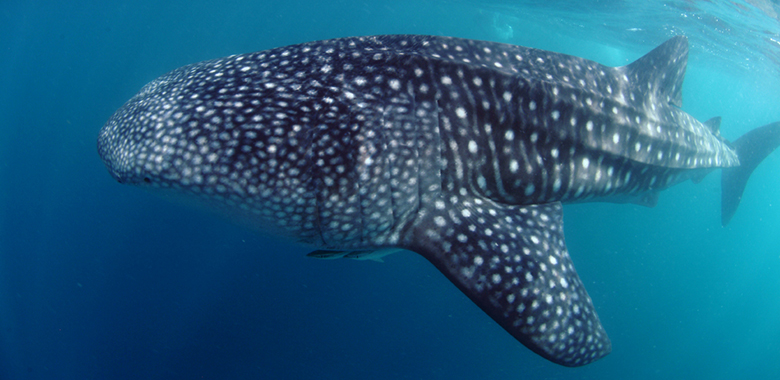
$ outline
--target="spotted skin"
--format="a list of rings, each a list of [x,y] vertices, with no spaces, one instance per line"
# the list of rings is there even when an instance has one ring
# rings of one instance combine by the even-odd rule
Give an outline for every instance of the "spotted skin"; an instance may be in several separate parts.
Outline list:
[[[98,150],[109,171],[119,182],[179,193],[263,231],[284,235],[319,248],[311,256],[330,258],[381,255],[399,247],[422,254],[510,334],[538,354],[560,365],[581,366],[609,354],[612,346],[568,254],[563,233],[561,202],[606,201],[648,203],[660,190],[690,178],[698,178],[714,168],[739,165],[737,153],[711,129],[678,109],[687,56],[687,39],[676,36],[631,65],[612,69],[581,58],[517,46],[445,37],[399,35],[333,39],[223,58],[182,67],[151,82],[114,114],[99,133]]]

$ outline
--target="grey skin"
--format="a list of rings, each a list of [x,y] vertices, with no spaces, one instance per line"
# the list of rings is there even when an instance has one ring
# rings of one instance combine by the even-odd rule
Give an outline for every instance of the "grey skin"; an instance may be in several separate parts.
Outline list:
[[[98,150],[111,175],[120,182],[175,193],[249,226],[311,245],[314,257],[365,257],[386,255],[390,249],[405,249],[421,254],[516,339],[541,356],[564,366],[582,366],[609,354],[612,346],[567,252],[563,232],[561,203],[603,201],[654,204],[659,191],[688,179],[698,180],[715,168],[730,168],[724,178],[724,223],[732,216],[752,169],[780,144],[780,123],[759,128],[734,147],[718,135],[719,118],[702,124],[679,109],[688,49],[686,37],[674,37],[634,63],[616,69],[577,57],[512,45],[444,37],[399,35],[345,38],[308,43],[198,63],[179,68],[151,82],[112,116],[98,135]]]

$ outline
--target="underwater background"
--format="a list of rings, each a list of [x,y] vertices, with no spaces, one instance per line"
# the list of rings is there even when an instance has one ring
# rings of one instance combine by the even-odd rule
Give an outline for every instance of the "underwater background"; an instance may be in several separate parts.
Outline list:
[[[613,353],[581,369],[552,365],[523,346],[491,320],[424,259],[409,252],[386,256],[383,262],[305,258],[306,249],[269,238],[112,180],[94,148],[98,131],[113,112],[147,83],[163,73],[188,63],[313,40],[370,34],[432,34],[498,41],[576,55],[614,66],[627,64],[676,34],[690,38],[689,64],[683,91],[683,110],[700,120],[722,115],[721,135],[733,140],[748,130],[780,119],[780,5],[777,0],[690,1],[438,1],[430,0],[362,1],[32,1],[4,0],[0,6],[0,380],[38,379],[779,379],[780,367],[780,153],[771,154],[751,177],[739,210],[727,228],[720,226],[720,171],[713,172],[699,184],[687,182],[663,192],[656,208],[598,203],[564,206],[567,248],[613,342]]]

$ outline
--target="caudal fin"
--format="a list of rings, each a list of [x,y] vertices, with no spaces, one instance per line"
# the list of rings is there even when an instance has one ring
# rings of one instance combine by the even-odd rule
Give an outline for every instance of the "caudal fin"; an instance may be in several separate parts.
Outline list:
[[[776,122],[752,130],[742,136],[733,143],[740,161],[740,166],[724,168],[722,175],[722,225],[726,226],[733,216],[739,204],[747,182],[752,172],[762,161],[780,145],[780,122]]]

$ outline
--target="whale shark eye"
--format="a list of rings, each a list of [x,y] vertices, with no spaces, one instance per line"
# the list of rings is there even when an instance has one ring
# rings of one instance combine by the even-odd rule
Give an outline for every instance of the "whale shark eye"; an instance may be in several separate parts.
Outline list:
[[[144,176],[143,181],[148,184],[149,183],[151,183],[151,179],[149,177],[145,177]]]

